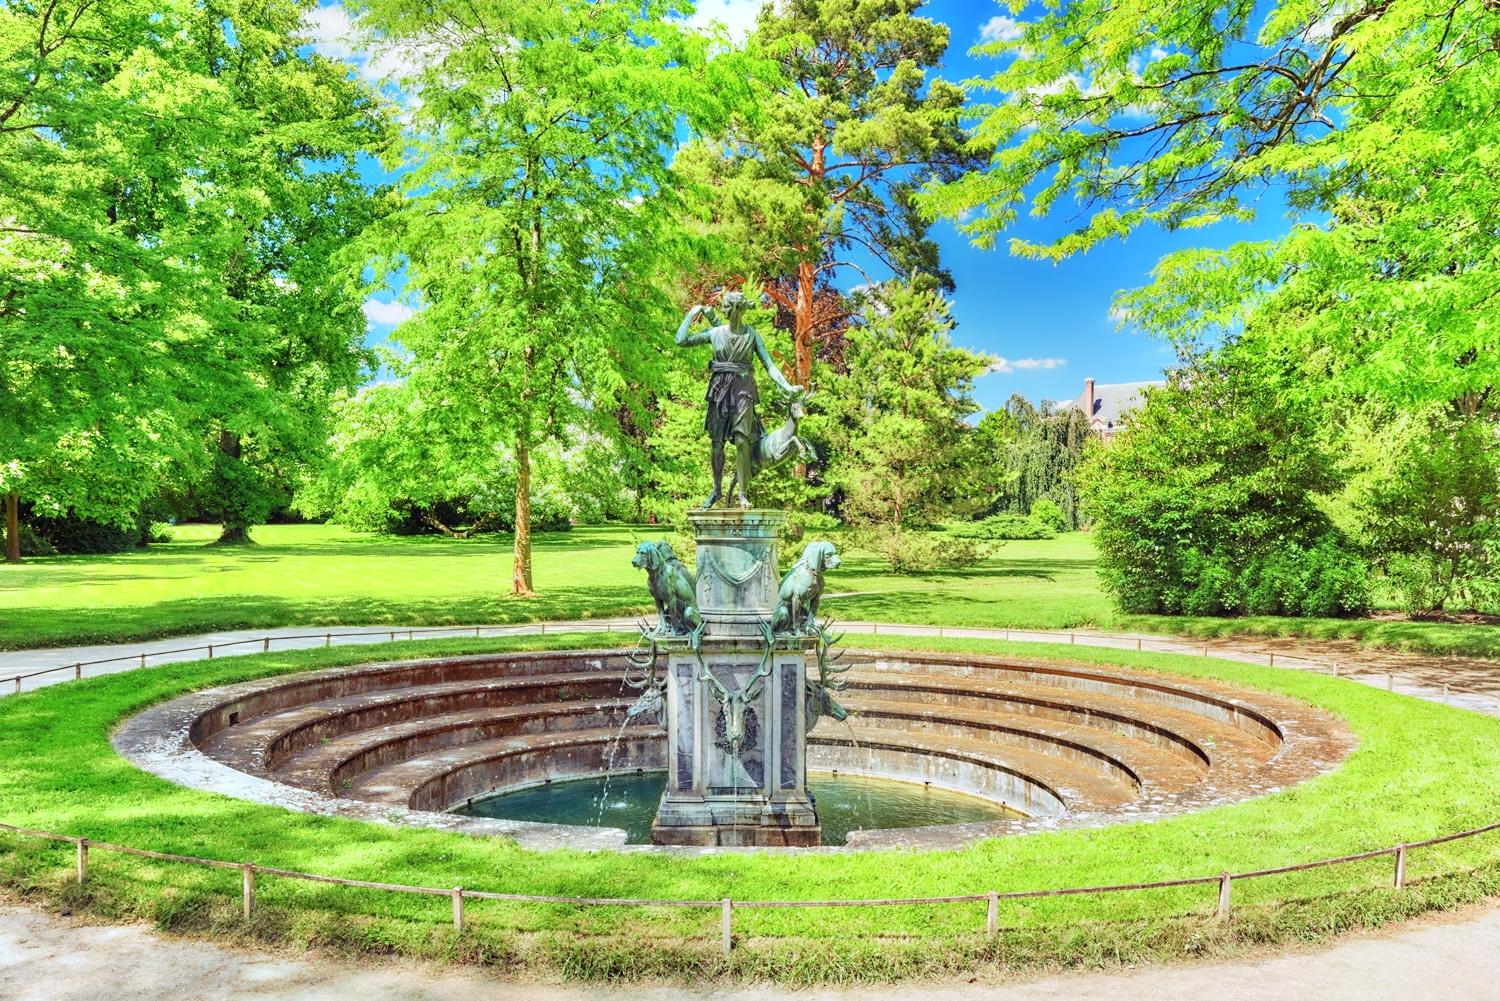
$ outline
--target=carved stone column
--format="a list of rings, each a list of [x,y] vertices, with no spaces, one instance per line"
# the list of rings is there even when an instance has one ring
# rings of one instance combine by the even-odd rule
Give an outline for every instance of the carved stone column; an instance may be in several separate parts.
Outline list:
[[[674,640],[668,655],[667,695],[668,783],[653,826],[654,843],[686,845],[818,845],[821,829],[806,786],[805,681],[811,639],[778,639],[768,651],[763,626],[770,623],[778,588],[776,532],[786,515],[780,511],[718,509],[689,512],[697,542],[697,601],[706,629],[698,652]]]

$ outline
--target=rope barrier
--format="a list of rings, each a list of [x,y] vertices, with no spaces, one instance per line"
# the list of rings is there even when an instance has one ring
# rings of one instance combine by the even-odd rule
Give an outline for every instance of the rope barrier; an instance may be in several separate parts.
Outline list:
[[[1470,838],[1500,830],[1500,822],[1422,840],[1336,857],[1256,870],[1137,883],[964,894],[929,897],[863,898],[836,900],[737,900],[727,897],[714,900],[584,897],[470,890],[461,887],[443,888],[351,879],[275,867],[154,851],[2,823],[0,830],[10,834],[76,845],[78,883],[87,879],[89,850],[111,852],[162,861],[241,871],[242,877],[243,915],[249,921],[253,912],[258,875],[354,888],[419,895],[451,897],[454,928],[461,933],[465,923],[465,899],[552,904],[580,907],[720,908],[723,953],[727,956],[732,946],[732,913],[734,909],[893,907],[986,903],[986,935],[996,935],[999,901],[1151,890],[1211,884],[1217,885],[1216,919],[1227,920],[1231,915],[1230,893],[1234,881],[1261,878],[1389,856],[1395,857],[1394,890],[1405,888],[1407,857],[1411,850]]]

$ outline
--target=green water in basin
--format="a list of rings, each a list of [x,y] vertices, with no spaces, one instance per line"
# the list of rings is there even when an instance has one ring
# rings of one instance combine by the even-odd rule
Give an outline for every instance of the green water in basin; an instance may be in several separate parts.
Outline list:
[[[808,782],[822,826],[822,844],[842,846],[851,830],[913,827],[1014,818],[1022,814],[985,799],[913,783],[854,775],[812,772]],[[603,826],[625,829],[628,844],[650,843],[650,827],[665,787],[666,773],[657,771],[562,781],[479,799],[452,812],[471,816],[588,826]]]

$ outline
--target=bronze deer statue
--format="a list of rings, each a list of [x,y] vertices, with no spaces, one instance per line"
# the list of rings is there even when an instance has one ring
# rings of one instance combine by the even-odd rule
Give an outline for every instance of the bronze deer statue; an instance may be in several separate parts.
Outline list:
[[[769,431],[763,431],[757,441],[753,444],[751,456],[752,476],[764,469],[778,465],[794,455],[799,459],[811,458],[815,453],[808,442],[798,436],[797,431],[806,412],[805,403],[811,397],[793,398],[788,408],[788,416],[781,425]],[[738,480],[738,470],[731,482],[731,496]]]
[[[750,703],[759,696],[765,681],[772,673],[771,660],[774,648],[774,644],[769,625],[761,622],[765,640],[765,647],[759,665],[754,673],[738,691],[731,691],[713,675],[700,658],[700,671],[698,679],[712,687],[725,721],[723,747],[737,759],[746,746],[748,737],[746,717]]]

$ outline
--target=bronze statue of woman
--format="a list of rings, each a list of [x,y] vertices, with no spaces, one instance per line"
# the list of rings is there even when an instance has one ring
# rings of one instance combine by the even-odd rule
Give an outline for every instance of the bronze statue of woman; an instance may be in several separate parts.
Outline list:
[[[754,359],[758,357],[772,381],[796,403],[803,398],[803,389],[793,386],[775,364],[759,334],[742,320],[749,303],[740,291],[728,291],[719,298],[728,319],[725,323],[709,306],[697,305],[688,311],[676,333],[677,346],[711,345],[712,353],[704,427],[712,442],[713,490],[702,506],[709,509],[722,499],[726,444],[732,441],[736,451],[733,505],[750,509],[749,482],[755,468],[754,451],[763,433],[756,411],[758,393],[753,370]],[[691,325],[702,315],[714,325],[707,332],[690,333]]]

